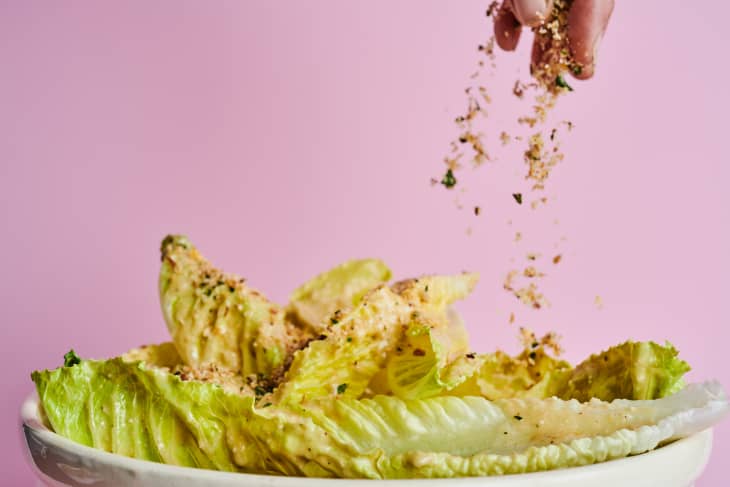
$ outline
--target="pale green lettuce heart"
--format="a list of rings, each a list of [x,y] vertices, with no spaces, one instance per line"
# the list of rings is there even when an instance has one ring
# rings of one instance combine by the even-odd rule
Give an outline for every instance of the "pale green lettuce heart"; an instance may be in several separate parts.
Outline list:
[[[431,275],[400,281],[393,285],[393,290],[418,311],[418,320],[431,327],[433,336],[445,352],[449,360],[469,351],[469,337],[463,322],[452,306],[457,301],[464,299],[473,291],[479,280],[479,275],[475,273],[463,273],[456,275]]]
[[[342,314],[337,322],[318,340],[311,341],[306,347],[295,353],[291,365],[273,395],[272,401],[276,403],[295,403],[305,399],[339,396],[358,397],[364,393],[373,377],[384,367],[388,356],[396,347],[401,338],[413,312],[406,302],[386,286],[381,286],[367,294],[358,305]]]
[[[423,321],[413,321],[409,325],[403,338],[394,352],[390,355],[386,368],[388,391],[399,398],[406,399],[420,399],[435,396],[452,390],[474,375],[483,365],[484,357],[473,354],[460,354],[451,360],[450,350],[438,339],[438,329]]]
[[[463,298],[474,288],[477,278],[473,273],[454,276],[430,276],[398,283],[391,288],[382,285],[368,292],[353,308],[345,309],[333,316],[328,329],[304,348],[295,353],[291,365],[271,398],[274,403],[292,403],[324,396],[338,396],[357,397],[387,392],[390,381],[384,378],[388,359],[408,347],[408,328],[426,326],[437,337],[444,357],[451,356],[455,351],[460,352],[468,346],[462,322],[448,309],[455,300]]]
[[[311,330],[314,336],[326,331],[331,325],[336,324],[337,319],[334,315],[339,311],[344,311],[358,304],[365,294],[376,287],[387,282],[391,277],[391,270],[379,259],[361,259],[348,261],[333,268],[315,277],[295,290],[291,295],[287,313],[297,322]]]

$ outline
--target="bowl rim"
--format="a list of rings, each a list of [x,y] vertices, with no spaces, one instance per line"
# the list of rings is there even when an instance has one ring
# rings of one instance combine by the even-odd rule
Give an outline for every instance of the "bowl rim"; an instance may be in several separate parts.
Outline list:
[[[304,487],[303,482],[315,482],[310,485],[328,485],[332,487],[357,482],[373,482],[373,479],[350,479],[295,477],[222,471],[166,464],[133,458],[87,446],[64,437],[52,431],[41,418],[37,393],[33,391],[23,402],[20,409],[20,417],[26,440],[26,449],[30,449],[27,443],[28,437],[32,435],[44,444],[100,463],[143,473],[169,474],[174,477],[181,475],[203,481],[230,480],[271,481],[275,479],[278,486]],[[398,483],[419,481],[419,485],[428,484],[443,486],[447,482],[451,484],[471,484],[477,479],[480,486],[505,486],[514,481],[524,482],[529,481],[554,480],[562,475],[567,480],[591,479],[609,469],[634,466],[650,457],[658,460],[662,457],[670,458],[678,450],[690,450],[712,442],[713,428],[708,428],[698,433],[672,442],[645,453],[588,465],[544,471],[496,476],[431,479],[385,479],[378,482]]]

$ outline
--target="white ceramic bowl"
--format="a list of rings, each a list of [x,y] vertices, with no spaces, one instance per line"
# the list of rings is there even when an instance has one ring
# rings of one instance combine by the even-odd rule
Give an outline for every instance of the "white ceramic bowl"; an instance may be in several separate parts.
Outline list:
[[[195,487],[209,486],[222,487],[320,487],[382,486],[387,487],[435,487],[466,486],[499,487],[622,487],[626,486],[645,487],[691,487],[705,467],[712,447],[712,433],[711,429],[644,454],[589,466],[535,473],[497,477],[423,480],[390,480],[386,481],[364,480],[296,478],[232,473],[173,466],[138,460],[87,447],[57,435],[46,427],[40,418],[37,398],[33,395],[24,402],[21,411],[24,433],[32,462],[42,485],[55,486],[162,486]]]

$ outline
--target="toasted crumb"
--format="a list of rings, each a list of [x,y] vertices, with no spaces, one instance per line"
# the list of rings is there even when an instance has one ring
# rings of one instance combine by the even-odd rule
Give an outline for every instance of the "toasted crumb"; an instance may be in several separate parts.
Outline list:
[[[535,309],[540,309],[548,305],[548,302],[542,293],[538,291],[536,284],[531,282],[525,287],[515,290],[514,294],[522,303]]]
[[[547,204],[548,199],[546,198],[548,197],[541,197],[541,198],[534,200],[530,203],[531,209],[535,210],[536,209],[538,208],[540,204],[544,204],[543,205]]]
[[[542,25],[533,30],[541,55],[531,70],[532,78],[527,81],[517,79],[512,87],[512,93],[526,109],[517,120],[522,126],[518,133],[510,134],[503,130],[481,129],[481,122],[489,116],[493,94],[486,75],[492,74],[488,65],[495,69],[496,46],[494,36],[477,46],[479,54],[476,68],[464,92],[466,100],[464,111],[454,119],[458,136],[450,142],[450,153],[445,159],[447,166],[446,177],[432,180],[433,185],[440,183],[447,188],[453,188],[457,182],[461,183],[463,166],[469,164],[478,167],[509,151],[494,145],[498,137],[502,148],[514,141],[527,145],[522,150],[526,187],[532,194],[518,190],[509,192],[518,206],[530,206],[533,210],[548,203],[548,194],[533,194],[545,191],[552,171],[564,158],[559,137],[572,129],[572,122],[564,121],[547,126],[550,113],[560,96],[573,90],[564,74],[573,69],[573,73],[582,68],[573,62],[567,42],[567,13],[571,0],[554,0],[552,9]],[[525,305],[539,310],[549,304],[538,287],[538,279],[545,275],[533,265],[521,266],[510,264],[516,268],[509,271],[504,280],[503,287]],[[499,15],[500,3],[492,0],[487,9],[487,18]],[[527,254],[527,260],[533,262],[541,256],[536,253]],[[520,242],[523,237],[522,232],[514,232],[514,242]],[[472,206],[474,215],[480,215],[482,207]],[[560,262],[561,255],[552,258],[553,264]],[[457,208],[463,208],[458,198],[455,202]],[[465,232],[470,236],[473,230],[470,226]],[[511,313],[510,324],[516,318]]]
[[[504,280],[503,285],[504,289],[510,291],[514,291],[514,280],[516,276],[517,278],[518,272],[519,271],[514,270],[510,270]]]
[[[487,17],[491,17],[494,13],[498,11],[499,3],[498,1],[492,1],[488,7],[488,8],[486,12]]]
[[[470,131],[466,131],[460,136],[459,141],[463,144],[469,144],[473,152],[472,163],[477,166],[483,164],[484,162],[492,160],[491,156],[489,155],[484,146],[482,139],[482,134],[476,134]]]
[[[563,75],[566,71],[579,72],[583,68],[573,60],[570,51],[567,34],[568,22],[568,12],[571,0],[554,0],[552,10],[543,24],[535,30],[535,44],[539,47],[540,59],[533,63],[532,74],[535,79],[553,95],[557,95],[573,89],[565,82]]]
[[[503,131],[500,134],[500,140],[503,146],[508,144],[511,140],[511,138],[509,134],[507,132]]]
[[[540,344],[545,347],[551,349],[555,354],[555,355],[559,356],[564,352],[559,342],[561,338],[554,332],[549,332],[540,339]]]
[[[246,395],[255,395],[254,388],[250,382],[246,383],[241,375],[229,369],[224,368],[212,363],[208,363],[196,368],[181,364],[172,368],[171,373],[177,376],[183,381],[193,381],[217,384],[229,391]]]
[[[462,167],[459,161],[462,155],[458,155],[454,157],[448,157],[444,158],[444,162],[446,165],[448,170],[455,171],[456,171]]]
[[[543,277],[544,273],[540,272],[533,266],[529,266],[524,269],[523,274],[524,276],[528,278]]]
[[[519,327],[520,339],[524,346],[525,344],[525,348],[530,348],[532,343],[537,341],[535,333],[527,327]]]
[[[551,349],[556,356],[562,355],[563,350],[559,342],[561,338],[554,332],[549,332],[542,337],[538,339],[536,334],[528,328],[524,327],[520,327],[519,332],[519,339],[523,346],[527,350],[533,350],[541,347]]]

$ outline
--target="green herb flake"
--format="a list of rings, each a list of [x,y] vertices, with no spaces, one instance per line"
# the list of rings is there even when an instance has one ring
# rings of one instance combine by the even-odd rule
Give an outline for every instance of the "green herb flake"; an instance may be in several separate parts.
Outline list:
[[[555,82],[558,87],[566,89],[569,91],[574,91],[573,89],[566,81],[562,76],[563,75],[558,75],[556,78]]]
[[[65,354],[64,357],[64,367],[71,367],[75,365],[80,364],[81,360],[79,356],[73,351],[75,350],[71,350]]]
[[[521,205],[523,201],[522,194],[520,193],[513,193],[512,196],[515,200],[517,203]]]
[[[454,175],[452,169],[448,169],[440,183],[446,187],[446,188],[450,189],[454,187],[457,183],[457,180]]]
[[[262,396],[266,394],[266,390],[262,387],[260,386],[256,386],[254,389],[255,395],[258,396]]]
[[[350,341],[351,343],[353,339],[351,338],[353,337],[347,337],[346,341],[349,343]]]
[[[524,418],[523,417],[519,415],[515,415],[514,418],[515,420],[520,421]]]
[[[270,402],[265,403],[262,407],[262,408],[266,408],[272,406],[272,403]]]
[[[347,390],[348,386],[348,384],[347,383],[343,383],[338,385],[336,390],[338,395],[342,394]]]

